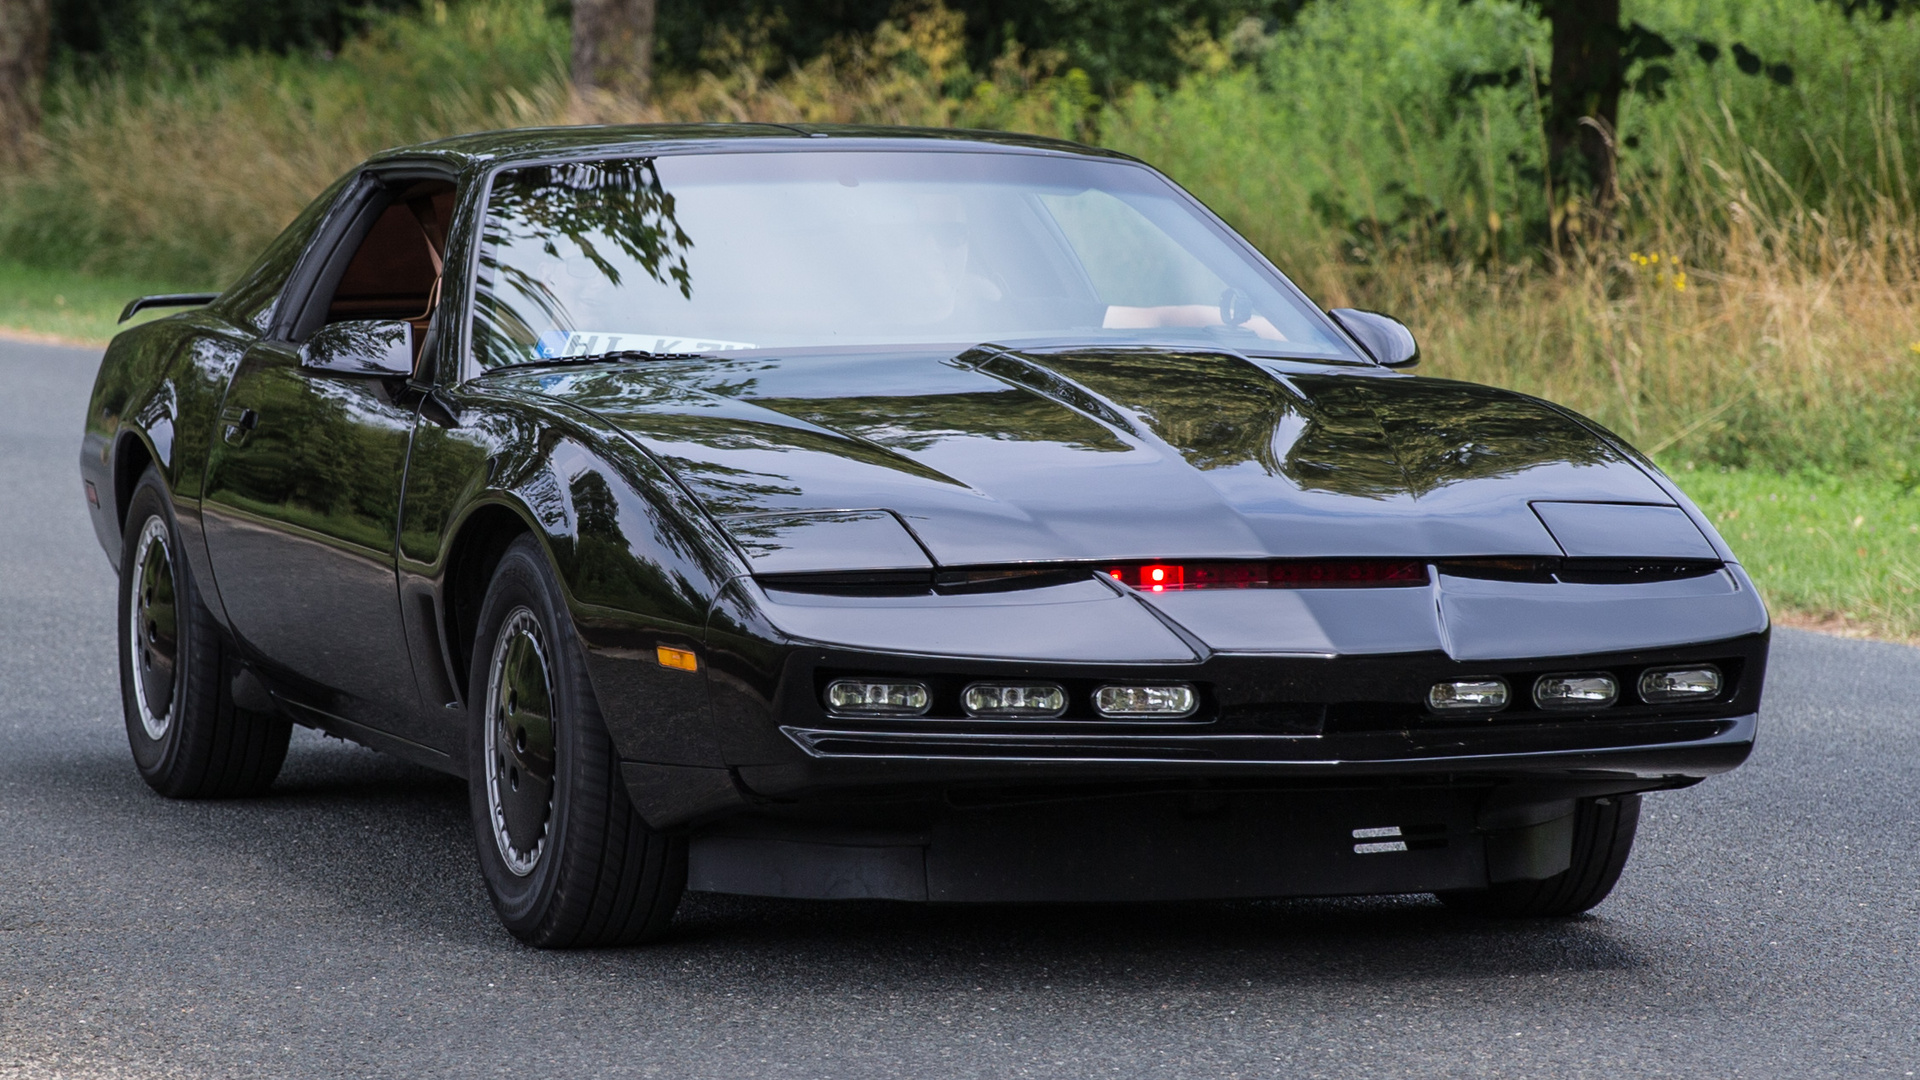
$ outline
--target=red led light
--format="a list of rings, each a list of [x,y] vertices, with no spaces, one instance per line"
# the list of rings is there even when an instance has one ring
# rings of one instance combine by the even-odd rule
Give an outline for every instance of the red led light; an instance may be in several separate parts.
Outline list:
[[[1172,564],[1160,563],[1128,564],[1106,568],[1106,573],[1114,580],[1152,592],[1192,589],[1211,589],[1412,586],[1427,584],[1427,567],[1420,561],[1369,559],[1365,560],[1285,560]]]

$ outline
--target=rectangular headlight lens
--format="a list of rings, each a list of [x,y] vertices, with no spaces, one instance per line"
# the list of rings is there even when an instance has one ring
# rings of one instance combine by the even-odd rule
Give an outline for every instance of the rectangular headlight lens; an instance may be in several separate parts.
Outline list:
[[[1642,701],[1655,704],[1694,700],[1705,700],[1719,695],[1723,685],[1721,673],[1713,665],[1697,665],[1688,667],[1651,669],[1642,674],[1638,682],[1639,695]]]
[[[966,688],[962,696],[962,703],[969,716],[1035,718],[1053,718],[1065,712],[1067,695],[1060,686],[1049,684],[1017,684],[975,683]]]
[[[1095,709],[1102,717],[1131,719],[1142,718],[1184,718],[1197,710],[1198,696],[1190,685],[1109,685],[1098,688],[1094,696]]]
[[[917,681],[888,681],[853,679],[840,679],[830,683],[825,692],[825,701],[830,710],[837,713],[876,716],[916,716],[926,713],[930,705],[930,692],[925,684]]]
[[[1431,687],[1427,700],[1429,708],[1436,712],[1490,712],[1502,709],[1509,703],[1509,687],[1503,680],[1497,678],[1453,680],[1437,683]]]
[[[1598,709],[1612,705],[1618,696],[1618,684],[1612,675],[1601,672],[1541,676],[1534,684],[1533,695],[1534,703],[1541,709],[1564,710]]]

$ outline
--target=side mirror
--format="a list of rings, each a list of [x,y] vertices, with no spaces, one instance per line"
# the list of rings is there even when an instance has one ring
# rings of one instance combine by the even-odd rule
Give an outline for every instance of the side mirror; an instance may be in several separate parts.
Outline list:
[[[1418,345],[1409,328],[1394,318],[1378,313],[1348,308],[1329,310],[1329,315],[1360,343],[1369,355],[1380,365],[1391,368],[1409,367],[1418,363],[1420,358]]]
[[[343,321],[325,324],[300,348],[301,364],[311,369],[348,376],[411,378],[414,368],[413,326],[403,321]]]

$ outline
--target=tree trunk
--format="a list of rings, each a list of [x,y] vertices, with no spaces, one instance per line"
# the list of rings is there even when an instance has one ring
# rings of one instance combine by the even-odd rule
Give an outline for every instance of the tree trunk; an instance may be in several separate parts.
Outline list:
[[[1549,102],[1545,122],[1551,173],[1557,187],[1588,191],[1597,210],[1609,207],[1615,194],[1615,135],[1620,97],[1624,88],[1626,32],[1620,22],[1620,0],[1543,0],[1541,6],[1551,26],[1552,53],[1549,74]]]
[[[655,0],[572,0],[572,82],[581,91],[608,90],[643,99],[649,90],[656,4]]]
[[[33,135],[39,125],[41,89],[47,67],[51,28],[49,0],[0,0],[0,167],[23,164],[31,152]]]

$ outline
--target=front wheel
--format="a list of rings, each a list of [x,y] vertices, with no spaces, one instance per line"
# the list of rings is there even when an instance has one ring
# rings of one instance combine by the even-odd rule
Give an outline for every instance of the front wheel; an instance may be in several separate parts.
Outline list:
[[[526,943],[548,949],[636,944],[666,932],[686,882],[686,841],[651,830],[632,806],[586,673],[584,658],[558,583],[539,544],[529,535],[511,544],[499,563],[481,609],[468,697],[470,713],[469,762],[470,804],[479,863],[494,906],[507,929]]]
[[[1483,889],[1440,894],[1440,899],[1451,907],[1481,915],[1516,918],[1566,917],[1582,913],[1600,904],[1614,888],[1624,868],[1636,836],[1642,797],[1634,794],[1580,800],[1576,805],[1571,861],[1567,870],[1544,880],[1505,882]]]
[[[279,773],[290,745],[291,725],[285,718],[236,708],[231,697],[232,668],[227,646],[192,577],[180,543],[164,483],[150,466],[135,486],[126,519],[119,582],[119,664],[125,726],[139,775],[156,791],[173,799],[255,795],[265,790]]]

